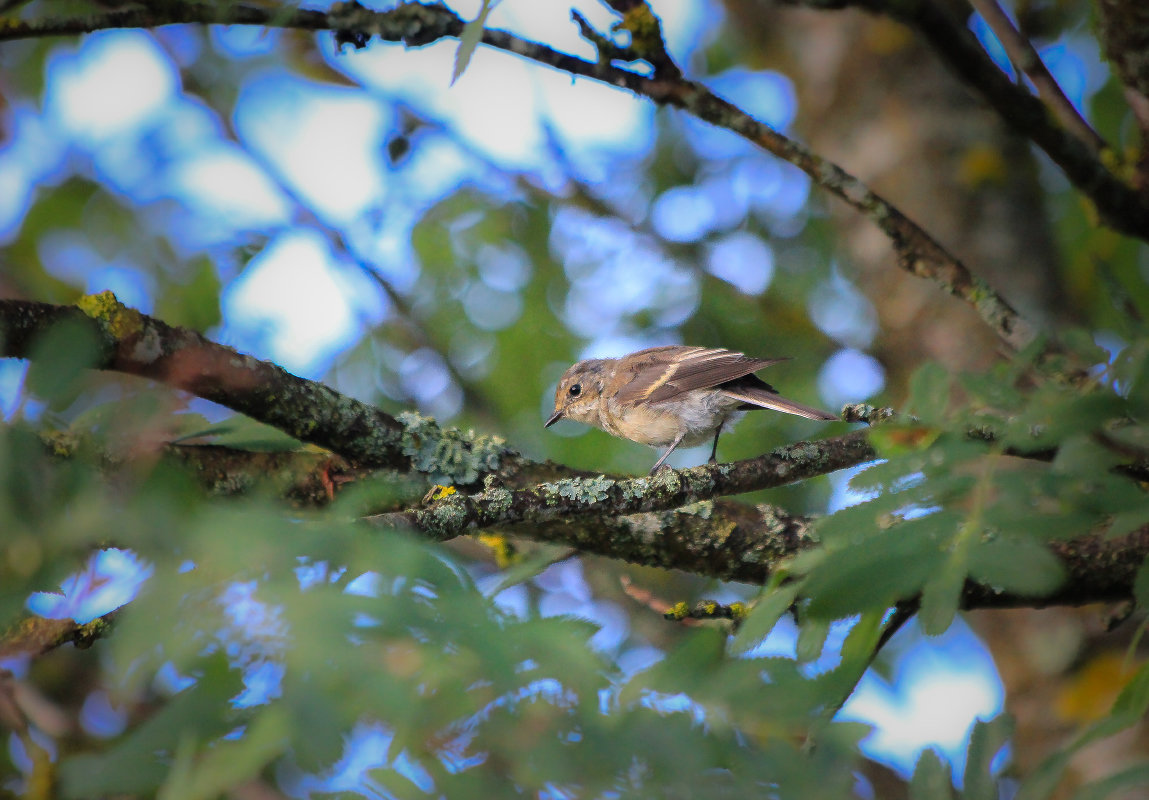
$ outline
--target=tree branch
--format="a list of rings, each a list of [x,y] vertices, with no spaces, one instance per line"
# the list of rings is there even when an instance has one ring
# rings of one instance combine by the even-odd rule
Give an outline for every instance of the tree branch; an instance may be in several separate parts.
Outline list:
[[[1014,67],[1029,78],[1041,98],[1048,106],[1062,126],[1089,147],[1096,157],[1108,144],[1075,109],[1045,65],[1032,43],[1018,31],[996,0],[970,0],[971,4],[991,28],[1001,43]]]
[[[277,366],[210,341],[196,332],[172,326],[121,305],[110,291],[81,298],[77,308],[20,300],[0,300],[0,356],[26,358],[33,356],[38,338],[53,326],[68,322],[86,327],[98,345],[100,355],[92,367],[118,371],[166,383],[259,420],[302,440],[330,450],[359,465],[426,472],[436,479],[462,485],[474,484],[484,474],[501,471],[507,478],[532,463],[504,445],[500,438],[440,428],[433,420],[407,413],[403,423],[371,405],[341,394],[323,384],[297,377]]]
[[[1007,124],[1040,147],[1063,171],[1076,188],[1092,200],[1105,223],[1122,234],[1149,241],[1149,200],[1111,171],[1087,145],[1056,122],[1042,101],[1023,88],[1013,84],[992,61],[970,31],[937,2],[926,0],[895,2],[891,0],[785,0],[791,4],[826,10],[856,7],[873,13],[886,15],[917,31],[962,81],[982,96]]]
[[[1021,349],[1034,340],[1037,332],[1009,303],[903,213],[842,168],[818,156],[698,84],[680,77],[679,71],[668,66],[658,22],[645,3],[616,0],[627,8],[620,26],[631,33],[632,43],[628,52],[656,66],[653,78],[612,64],[611,58],[620,54],[615,47],[594,63],[498,29],[483,30],[482,43],[572,74],[626,89],[657,103],[685,109],[701,119],[734,132],[807,173],[818,184],[873,221],[893,242],[900,266],[918,276],[928,278],[974,307],[985,322],[1013,349]],[[408,2],[385,11],[374,11],[354,1],[334,5],[329,13],[305,10],[266,10],[241,4],[165,3],[161,8],[127,9],[84,18],[22,21],[0,29],[0,40],[73,34],[118,27],[152,27],[174,23],[245,24],[335,32],[336,43],[364,47],[372,36],[410,46],[423,46],[444,37],[460,37],[465,23],[445,5]],[[606,38],[595,34],[594,42],[604,42]]]
[[[79,623],[71,619],[52,619],[36,616],[27,617],[0,635],[0,659],[22,655],[37,657],[67,643],[73,643],[78,648],[83,649],[90,646],[95,640],[104,636],[112,629],[118,609],[85,623]]]
[[[520,522],[543,523],[578,515],[615,516],[672,509],[717,497],[776,487],[853,466],[878,458],[864,430],[836,438],[785,446],[761,457],[725,464],[708,464],[682,470],[664,469],[651,476],[618,480],[601,476],[592,478],[576,477],[516,490],[493,486],[471,496],[454,491],[444,492],[424,508],[373,516],[370,521],[380,526],[413,529],[437,539],[449,539],[471,530]]]

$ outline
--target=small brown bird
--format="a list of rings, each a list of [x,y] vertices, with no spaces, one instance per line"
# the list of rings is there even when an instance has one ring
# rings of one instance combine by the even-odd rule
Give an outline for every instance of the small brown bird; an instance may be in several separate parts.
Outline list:
[[[818,420],[836,420],[836,416],[782,397],[774,388],[752,374],[787,359],[758,359],[727,350],[675,345],[649,348],[615,359],[590,359],[577,362],[564,373],[556,389],[554,412],[545,424],[545,428],[564,418],[590,424],[616,436],[655,447],[667,447],[650,472],[656,472],[678,445],[694,446],[714,436],[710,463],[715,463],[718,438],[725,425],[738,421],[748,409],[770,409]]]

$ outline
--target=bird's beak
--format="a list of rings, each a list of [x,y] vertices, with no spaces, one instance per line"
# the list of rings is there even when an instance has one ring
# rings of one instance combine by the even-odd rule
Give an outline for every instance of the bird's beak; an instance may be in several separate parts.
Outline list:
[[[544,425],[544,428],[547,428],[553,425],[563,417],[563,410],[559,409],[554,412]]]

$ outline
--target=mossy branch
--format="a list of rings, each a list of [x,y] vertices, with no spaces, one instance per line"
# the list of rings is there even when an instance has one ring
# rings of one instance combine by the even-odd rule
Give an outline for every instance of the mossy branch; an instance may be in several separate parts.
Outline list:
[[[242,413],[305,442],[325,448],[360,466],[418,471],[437,481],[469,486],[493,471],[512,476],[529,463],[499,438],[439,427],[433,420],[409,413],[398,419],[369,404],[347,397],[323,384],[293,375],[275,365],[211,341],[195,331],[174,327],[122,305],[110,292],[82,297],[76,307],[17,300],[0,300],[0,356],[26,358],[37,355],[37,343],[51,328],[68,322],[87,330],[96,343],[98,354],[91,368],[117,371],[161,382]]]

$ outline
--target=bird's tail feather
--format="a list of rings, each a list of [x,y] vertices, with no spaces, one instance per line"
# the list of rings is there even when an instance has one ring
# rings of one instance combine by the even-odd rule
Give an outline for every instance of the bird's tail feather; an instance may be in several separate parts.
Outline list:
[[[774,392],[752,388],[733,390],[727,389],[723,390],[728,396],[742,401],[750,407],[769,409],[817,420],[838,420],[839,416],[788,399]]]

